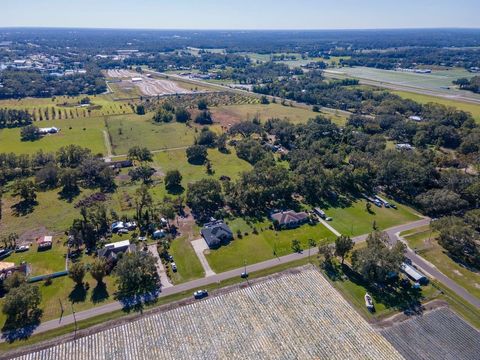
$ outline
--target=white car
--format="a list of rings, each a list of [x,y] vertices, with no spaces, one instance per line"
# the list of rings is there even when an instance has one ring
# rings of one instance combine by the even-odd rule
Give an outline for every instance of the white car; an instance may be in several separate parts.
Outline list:
[[[15,252],[23,252],[28,251],[30,246],[28,245],[21,245],[23,246],[18,246],[20,247],[16,248]]]
[[[171,266],[173,271],[176,272],[177,271],[177,267],[174,261],[173,263],[172,261]]]

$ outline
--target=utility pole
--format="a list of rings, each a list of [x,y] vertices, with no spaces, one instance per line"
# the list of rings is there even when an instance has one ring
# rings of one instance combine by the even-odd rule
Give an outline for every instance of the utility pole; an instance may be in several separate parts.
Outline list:
[[[73,306],[73,302],[71,302],[72,316],[73,314],[74,322],[74,339],[76,339],[77,327],[77,323],[75,313]]]
[[[62,303],[59,297],[58,301],[59,299],[60,309],[61,309],[61,313],[60,317],[59,322],[61,322],[64,312],[63,304]]]

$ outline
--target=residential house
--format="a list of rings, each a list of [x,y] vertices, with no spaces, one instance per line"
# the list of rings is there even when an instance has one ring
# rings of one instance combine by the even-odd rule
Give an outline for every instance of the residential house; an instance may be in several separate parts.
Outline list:
[[[219,221],[214,221],[205,224],[201,230],[201,234],[205,240],[208,246],[213,249],[219,247],[223,244],[227,243],[233,239],[233,234],[230,228],[222,221],[218,220]]]
[[[116,262],[119,254],[132,253],[136,251],[136,247],[135,244],[130,244],[130,240],[125,240],[119,242],[107,244],[101,249],[97,251],[98,257],[104,258],[111,264]]]
[[[309,215],[305,212],[297,212],[290,210],[286,211],[276,212],[270,215],[272,221],[277,224],[278,227],[283,228],[294,228],[299,226],[309,221]]]

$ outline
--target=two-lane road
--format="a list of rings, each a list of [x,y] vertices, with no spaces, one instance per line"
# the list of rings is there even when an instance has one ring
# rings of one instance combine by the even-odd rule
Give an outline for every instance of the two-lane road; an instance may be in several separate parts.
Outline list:
[[[176,294],[202,287],[235,277],[239,277],[244,270],[244,267],[232,270],[162,289],[160,297]],[[480,301],[450,279],[427,263],[420,257],[410,251],[406,254],[418,268],[433,276],[444,285],[450,288],[463,298],[480,309]],[[297,260],[304,259],[318,253],[318,248],[313,248],[309,251],[305,251],[301,253],[295,253],[247,266],[248,272],[254,272],[270,268]],[[111,312],[122,309],[122,305],[118,302],[111,303],[96,307],[76,313],[76,322]],[[398,234],[404,231],[413,229],[430,224],[430,219],[425,218],[414,222],[394,227],[386,230],[392,242],[400,240]],[[41,333],[74,323],[73,315],[69,315],[62,318],[45,322],[36,328],[33,334]],[[368,235],[363,235],[352,238],[356,243],[364,241]]]

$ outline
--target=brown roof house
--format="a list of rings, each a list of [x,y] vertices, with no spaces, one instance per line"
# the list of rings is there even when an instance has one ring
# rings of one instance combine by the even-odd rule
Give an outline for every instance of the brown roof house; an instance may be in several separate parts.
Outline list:
[[[309,221],[309,215],[305,212],[297,212],[290,210],[286,211],[275,212],[270,215],[272,221],[273,221],[276,228],[294,228],[299,226]]]

